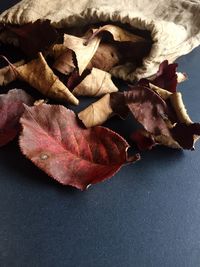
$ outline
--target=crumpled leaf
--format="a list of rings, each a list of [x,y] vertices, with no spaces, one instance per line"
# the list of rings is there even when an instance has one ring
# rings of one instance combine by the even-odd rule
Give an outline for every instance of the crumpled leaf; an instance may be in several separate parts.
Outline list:
[[[114,84],[112,81],[111,76],[110,74],[106,72],[96,68],[93,68],[90,74],[87,75],[75,88],[72,92],[74,95],[79,96],[77,95],[88,96],[99,96],[103,95],[107,93],[116,92],[118,91],[118,89]]]
[[[97,50],[98,47],[101,40],[99,37],[95,37],[90,43],[86,45],[86,39],[83,37],[78,37],[71,35],[65,34],[64,37],[64,43],[61,45],[55,45],[50,52],[58,57],[59,55],[59,58],[57,58],[57,64],[58,64],[60,60],[60,64],[64,65],[64,61],[67,64],[69,64],[68,59],[68,57],[66,61],[65,53],[67,48],[71,50],[75,53],[77,66],[79,71],[79,75],[81,75],[86,68],[89,63]]]
[[[24,65],[17,68],[16,68],[19,78],[27,82],[32,86],[42,93],[44,95],[48,97],[56,99],[69,101],[71,103],[76,105],[80,102],[78,100],[68,89],[59,79],[53,72],[49,66],[48,65],[41,53],[38,53],[38,58],[31,61]]]
[[[164,100],[157,94],[150,89],[146,87],[140,86],[131,86],[131,90],[124,92],[125,101],[131,112],[139,123],[143,124],[144,129],[153,134],[158,135],[166,135],[166,136],[170,135],[168,125],[169,122],[167,117],[168,113],[167,106]]]
[[[90,185],[104,180],[112,176],[119,170],[121,166],[129,161],[127,157],[127,150],[129,146],[127,142],[120,136],[114,132],[104,127],[95,127],[91,129],[84,129],[80,127],[74,113],[62,106],[54,105],[48,105],[44,104],[30,108],[27,107],[20,121],[23,127],[22,133],[20,137],[20,146],[23,154],[27,157],[37,166],[63,185],[70,185],[82,190],[85,189]],[[130,160],[138,160],[138,154]]]
[[[87,108],[78,113],[78,116],[79,118],[85,126],[87,128],[93,127],[98,125],[102,125],[105,121],[113,115],[113,111],[110,105],[110,94],[107,94],[101,98],[97,101],[88,106]]]
[[[147,40],[138,35],[136,35],[125,30],[117,26],[109,24],[108,24],[96,29],[91,29],[91,30],[93,33],[88,40],[89,43],[92,39],[100,34],[104,33],[108,33],[112,35],[114,41],[123,42],[143,42]]]
[[[112,68],[120,63],[120,55],[118,50],[115,44],[104,43],[100,43],[100,44],[96,52],[87,67],[88,68],[92,69],[92,67],[93,67],[106,71],[110,71]]]
[[[87,43],[90,43],[93,38],[100,37],[101,37],[103,41],[105,39],[107,43],[111,43],[114,47],[115,44],[115,51],[118,51],[111,54],[117,55],[117,59],[119,59],[119,64],[123,64],[128,62],[132,62],[134,66],[135,64],[139,65],[142,63],[142,59],[150,52],[152,41],[135,34],[127,31],[117,26],[108,24],[103,26],[98,29],[91,29],[92,33],[92,34],[88,39]],[[113,37],[111,38],[104,38],[106,37]]]
[[[12,89],[14,90],[10,90],[7,94],[1,94],[0,97],[0,147],[6,145],[6,144],[14,139],[18,133],[20,129],[19,120],[24,111],[24,104],[28,105],[32,105],[34,101],[26,92],[20,89]]]
[[[57,41],[59,37],[58,33],[55,28],[51,26],[50,21],[51,20],[36,20],[38,21],[28,23],[20,26],[7,26],[7,29],[18,36],[19,42],[20,47],[25,54],[26,55],[30,57],[32,57],[36,56],[38,52],[42,52],[45,50]]]
[[[74,53],[71,49],[67,49],[66,47],[66,49],[56,60],[53,65],[53,68],[57,70],[61,73],[67,75],[74,71],[74,70],[76,67],[76,65],[74,63],[75,54]]]
[[[131,138],[137,145],[140,151],[151,150],[156,144],[155,140],[154,140],[153,136],[143,129],[139,129],[139,130],[134,131],[131,136]]]
[[[176,92],[176,91],[178,80],[179,77],[179,82],[181,82],[185,80],[187,76],[184,74],[178,73],[178,76],[176,70],[178,66],[178,64],[176,63],[169,64],[167,59],[160,64],[159,69],[156,74],[151,76],[152,77],[141,79],[139,82],[140,85],[143,85],[149,87],[149,82],[154,85],[173,93]]]
[[[17,74],[14,68],[13,69],[12,65],[9,65],[0,69],[0,86],[6,85],[17,79]],[[24,64],[25,63],[24,60],[20,60],[22,61],[19,61],[13,64],[14,65],[13,66],[18,67]],[[7,60],[6,57],[5,59]]]

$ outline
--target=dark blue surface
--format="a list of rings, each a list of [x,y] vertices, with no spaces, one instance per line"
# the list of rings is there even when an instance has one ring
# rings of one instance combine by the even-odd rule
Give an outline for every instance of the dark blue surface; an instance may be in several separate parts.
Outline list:
[[[84,193],[69,187],[63,187],[51,180],[21,155],[15,142],[0,149],[0,266],[41,267],[45,266],[60,267],[64,266],[76,267],[200,267],[200,142],[196,146],[196,150],[192,152],[188,151],[183,152],[164,148],[156,148],[149,152],[142,154],[143,159],[138,163],[126,166],[110,180],[91,187]],[[190,79],[179,86],[189,113],[194,121],[200,121],[200,48],[196,48],[192,53],[179,59],[179,69],[188,73]],[[0,7],[4,8],[12,3],[11,1],[1,1]],[[116,125],[122,122],[116,120]]]

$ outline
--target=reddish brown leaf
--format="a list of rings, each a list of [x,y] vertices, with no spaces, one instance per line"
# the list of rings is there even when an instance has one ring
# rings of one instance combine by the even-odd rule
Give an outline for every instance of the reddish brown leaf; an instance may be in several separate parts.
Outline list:
[[[178,142],[181,147],[185,149],[189,149],[193,150],[194,148],[194,135],[196,135],[200,136],[200,123],[193,123],[186,125],[188,124],[182,123],[177,123],[171,130],[172,135],[174,139]]]
[[[141,123],[145,129],[149,132],[153,134],[158,135],[162,134],[166,136],[170,135],[169,130],[166,123],[167,115],[167,106],[165,102],[159,95],[148,88],[147,87],[139,86],[135,86],[131,87],[132,90],[124,92],[125,100],[131,112],[139,123]]]
[[[10,90],[7,94],[4,94],[0,95],[0,147],[6,144],[15,138],[16,134],[17,135],[20,128],[19,125],[19,120],[24,110],[23,102],[24,103],[28,105],[32,105],[33,103],[33,99],[24,91],[20,89],[12,89],[14,90]]]
[[[134,134],[131,135],[131,139],[136,143],[138,147],[141,151],[153,149],[151,148],[156,145],[156,143],[152,136],[145,131],[143,130],[138,130],[132,133]]]
[[[33,23],[29,23],[18,27],[16,26],[7,26],[8,29],[12,32],[16,34],[19,40],[19,44],[22,50],[27,56],[31,57],[36,56],[38,52],[42,52],[53,44],[58,40],[59,36],[55,28],[52,27],[49,20],[38,20]]]
[[[106,179],[114,175],[127,160],[127,153],[128,143],[120,136],[114,132],[106,128],[100,127],[96,127],[89,129],[84,129],[80,127],[74,113],[62,106],[56,105],[50,105],[45,104],[29,108],[28,106],[21,119],[23,130],[20,139],[20,146],[22,151],[33,163],[59,182],[65,185],[70,185],[82,190],[87,188],[88,185],[96,183]],[[137,155],[132,161],[138,159]]]
[[[176,92],[176,89],[178,81],[178,77],[176,71],[178,64],[174,63],[172,64],[168,64],[168,60],[165,60],[160,64],[158,72],[154,75],[148,79],[141,79],[139,82],[140,85],[148,86],[149,88],[149,82],[172,93]],[[181,75],[179,74],[180,83],[184,78],[187,79],[186,73]]]

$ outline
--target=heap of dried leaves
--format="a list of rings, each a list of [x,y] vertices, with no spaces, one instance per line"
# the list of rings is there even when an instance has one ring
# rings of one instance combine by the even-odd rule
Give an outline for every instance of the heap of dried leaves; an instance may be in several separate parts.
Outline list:
[[[36,165],[57,181],[65,185],[70,185],[82,190],[93,184],[113,176],[124,164],[138,160],[141,157],[137,154],[131,157],[127,156],[128,143],[118,134],[105,127],[100,126],[109,118],[116,115],[123,119],[130,113],[140,126],[137,131],[130,133],[133,140],[140,150],[150,149],[154,146],[159,144],[181,149],[193,149],[195,141],[200,134],[200,124],[192,122],[188,116],[182,100],[181,93],[177,91],[177,83],[186,79],[186,75],[176,72],[177,64],[168,64],[167,60],[162,62],[157,73],[151,77],[143,79],[134,84],[127,84],[128,91],[118,92],[118,88],[111,78],[110,71],[120,65],[127,64],[132,64],[133,68],[139,66],[151,48],[151,42],[148,37],[127,31],[115,25],[105,25],[101,27],[91,28],[79,35],[68,34],[51,26],[50,21],[39,21],[21,26],[5,26],[0,30],[9,32],[10,39],[15,41],[23,56],[16,62],[10,62],[9,55],[1,55],[2,60],[8,64],[0,70],[0,84],[2,88],[16,80],[21,80],[36,89],[47,98],[77,105],[79,104],[78,96],[102,97],[76,115],[73,111],[58,103],[46,104],[46,101],[35,99],[22,89],[13,89],[0,96],[0,146],[5,145],[19,135],[19,143],[22,153]]]

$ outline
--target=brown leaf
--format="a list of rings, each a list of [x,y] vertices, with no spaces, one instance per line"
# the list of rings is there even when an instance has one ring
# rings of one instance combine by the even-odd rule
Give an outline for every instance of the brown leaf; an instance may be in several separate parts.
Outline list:
[[[22,50],[27,56],[32,57],[36,56],[38,52],[42,52],[45,50],[57,41],[59,37],[58,33],[55,28],[51,27],[50,20],[36,20],[38,21],[28,23],[20,26],[7,26],[7,29],[11,31],[13,33],[17,35],[19,42],[19,44]]]
[[[34,60],[33,60],[26,64],[17,68],[16,69],[20,79],[21,79],[27,82],[32,86],[42,93],[44,95],[51,98],[68,101],[73,104],[77,105],[79,102],[78,100],[58,78],[47,64],[47,63],[41,53],[39,53],[38,58]]]
[[[120,55],[118,50],[115,44],[100,43],[100,44],[90,63],[89,62],[88,68],[90,68],[94,67],[105,71],[109,71],[115,66],[119,64],[120,60]]]
[[[78,95],[91,96],[99,96],[103,95],[107,93],[116,92],[118,91],[118,89],[114,84],[111,79],[111,75],[108,73],[99,69],[93,68],[90,74],[85,77],[75,88],[72,92],[75,95],[80,96]]]
[[[34,101],[26,92],[20,89],[12,89],[14,90],[10,90],[7,94],[1,94],[0,97],[0,147],[6,144],[14,139],[18,133],[20,129],[19,120],[24,111],[24,104],[28,105],[32,105]]]
[[[115,174],[120,168],[124,164],[128,161],[126,152],[129,146],[123,138],[114,132],[106,128],[100,127],[95,127],[91,129],[84,129],[79,126],[75,114],[71,111],[62,106],[48,105],[44,104],[30,108],[26,107],[26,111],[21,119],[21,123],[24,128],[20,137],[20,146],[23,153],[27,157],[37,166],[63,185],[70,185],[82,190],[85,189],[90,185],[104,180]],[[135,156],[132,160],[137,160],[139,156]]]
[[[103,26],[98,29],[91,29],[91,30],[93,33],[90,37],[88,41],[89,42],[95,37],[99,35],[100,34],[104,33],[108,33],[112,35],[114,41],[123,42],[143,42],[147,40],[140,36],[129,32],[119,27],[114,25],[109,24]]]
[[[119,60],[119,64],[123,64],[129,62],[133,63],[133,64],[137,63],[137,65],[140,65],[144,56],[147,56],[150,51],[152,45],[152,41],[135,34],[127,31],[117,26],[113,25],[106,25],[97,29],[92,29],[93,34],[89,37],[87,43],[90,43],[92,39],[98,36],[99,36],[104,40],[106,36],[111,35],[112,39],[107,38],[106,42],[110,43],[115,46],[116,51],[118,51],[113,54],[116,55]]]
[[[78,114],[79,119],[82,121],[86,128],[95,127],[93,126],[101,125],[110,117],[113,115],[113,110],[111,109],[110,102],[110,94],[107,94],[100,99],[87,107],[87,108],[80,112]]]
[[[98,37],[93,38],[93,40],[88,44],[87,45],[85,44],[86,40],[85,38],[82,38],[70,35],[65,34],[64,36],[64,40],[63,47],[61,46],[59,46],[59,49],[63,51],[64,51],[64,47],[74,51],[76,58],[77,66],[79,71],[79,75],[81,75],[86,68],[92,58],[97,50],[98,47],[100,42],[100,38]],[[62,55],[61,51],[60,54]]]
[[[53,68],[57,70],[61,73],[67,75],[72,72],[76,67],[73,59],[75,56],[74,52],[70,49],[66,49],[56,60],[53,65]]]
[[[0,69],[0,86],[6,85],[17,79],[17,74],[15,68],[11,67],[13,66],[17,67],[23,65],[25,63],[24,60],[19,61],[13,64],[10,64],[10,63],[4,56],[4,59],[8,62],[9,62],[9,65]]]

